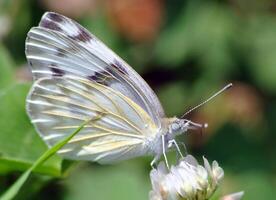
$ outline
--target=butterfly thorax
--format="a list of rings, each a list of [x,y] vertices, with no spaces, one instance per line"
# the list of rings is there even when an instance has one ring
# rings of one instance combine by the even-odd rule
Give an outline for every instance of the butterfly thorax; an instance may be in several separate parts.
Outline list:
[[[167,150],[169,142],[175,139],[175,137],[185,132],[189,129],[190,125],[189,120],[183,119],[179,119],[175,117],[171,118],[164,118],[163,121],[163,127],[157,135],[148,142],[151,144],[147,145],[150,147],[150,151],[155,154],[162,154],[163,148],[162,136],[164,139],[164,146],[165,150]]]
[[[188,130],[189,126],[189,121],[185,119],[180,119],[176,117],[172,117],[174,118],[166,118],[167,127],[168,127],[166,132],[162,134],[166,135],[165,136],[165,142],[169,142],[171,140],[175,139],[176,136],[180,135]]]

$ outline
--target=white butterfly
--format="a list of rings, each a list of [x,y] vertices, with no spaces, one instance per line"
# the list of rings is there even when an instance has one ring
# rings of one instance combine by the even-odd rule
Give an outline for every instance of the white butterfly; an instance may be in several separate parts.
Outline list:
[[[27,112],[37,131],[50,148],[77,128],[85,121],[94,117],[101,116],[98,120],[85,126],[72,140],[61,149],[58,153],[67,158],[71,159],[95,161],[101,163],[109,163],[144,155],[155,155],[152,165],[163,154],[167,163],[165,152],[173,144],[178,148],[174,139],[176,135],[180,134],[197,125],[185,119],[167,118],[158,99],[152,90],[142,78],[126,63],[94,36],[76,22],[59,14],[48,12],[42,18],[40,24],[29,31],[26,41],[26,55],[35,81],[27,99]]]

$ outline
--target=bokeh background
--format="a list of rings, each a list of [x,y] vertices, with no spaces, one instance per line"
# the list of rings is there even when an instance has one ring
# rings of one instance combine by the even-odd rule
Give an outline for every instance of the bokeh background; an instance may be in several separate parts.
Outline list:
[[[219,1],[203,0],[77,0],[38,0],[0,0],[0,192],[4,192],[29,165],[45,151],[46,147],[35,132],[25,113],[25,97],[31,85],[31,76],[27,66],[24,51],[24,45],[27,32],[32,26],[36,26],[45,11],[54,11],[65,15],[78,21],[99,38],[124,59],[152,86],[160,99],[168,116],[179,116],[192,107],[196,105],[226,84],[232,82],[234,87],[187,117],[199,123],[207,122],[209,126],[202,134],[198,131],[192,131],[178,139],[186,144],[188,151],[200,160],[203,154],[209,161],[217,160],[225,171],[225,178],[216,196],[242,190],[246,191],[243,199],[275,199],[276,193],[276,82],[276,2],[272,0],[223,0]],[[89,199],[106,200],[104,199],[136,200],[147,199],[151,187],[149,176],[151,157],[139,158],[123,162],[115,165],[103,166],[91,163],[66,161],[55,155],[34,173],[16,199],[85,200]],[[172,164],[174,155],[170,154]]]

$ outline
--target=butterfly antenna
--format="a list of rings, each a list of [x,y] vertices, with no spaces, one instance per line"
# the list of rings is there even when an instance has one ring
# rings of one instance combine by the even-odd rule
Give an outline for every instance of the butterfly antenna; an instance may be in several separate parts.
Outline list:
[[[234,84],[230,83],[228,84],[220,90],[201,103],[189,110],[180,117],[183,118],[190,113],[196,109],[207,103],[214,98],[226,90],[227,90],[233,86],[233,85]]]

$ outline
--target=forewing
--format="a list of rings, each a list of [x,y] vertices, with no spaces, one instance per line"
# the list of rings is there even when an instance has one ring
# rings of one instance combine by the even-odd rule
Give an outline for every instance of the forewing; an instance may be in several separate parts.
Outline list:
[[[86,79],[112,88],[129,98],[141,107],[153,120],[158,127],[161,127],[161,119],[165,116],[159,101],[154,93],[144,80],[128,65],[93,35],[80,25],[74,21],[61,15],[54,13],[46,13],[42,18],[39,27],[32,28],[28,34],[26,45],[26,54],[35,80],[44,77],[71,75],[82,77]]]
[[[71,159],[89,160],[96,161],[100,163],[108,163],[145,154],[147,150],[144,145],[150,137],[155,135],[158,131],[156,125],[145,111],[138,105],[129,98],[109,87],[77,77],[67,76],[61,77],[41,78],[35,82],[27,98],[27,109],[30,117],[38,132],[42,138],[50,147],[57,143],[77,128],[86,120],[97,118],[99,120],[94,120],[83,128],[72,140],[58,152],[65,157]]]

